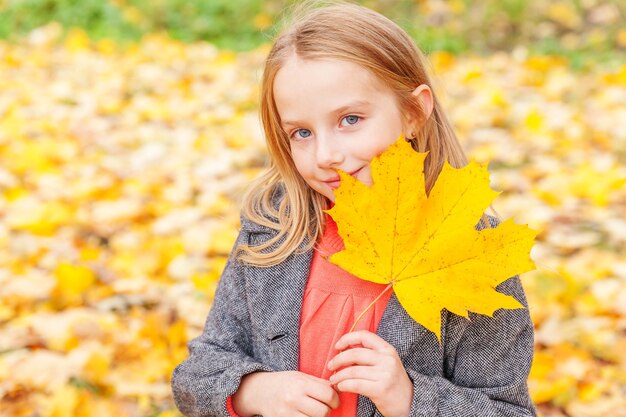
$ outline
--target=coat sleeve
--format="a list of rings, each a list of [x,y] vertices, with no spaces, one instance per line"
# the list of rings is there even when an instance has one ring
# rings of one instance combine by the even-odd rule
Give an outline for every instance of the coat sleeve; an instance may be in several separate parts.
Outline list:
[[[241,243],[248,243],[248,233],[241,230],[218,284],[212,306],[207,318],[202,334],[188,342],[189,357],[174,369],[171,380],[173,396],[177,407],[185,415],[189,417],[230,416],[228,398],[238,389],[242,376],[257,371],[274,371],[271,367],[255,360],[253,356],[251,329],[242,264],[234,258],[234,249]]]
[[[528,391],[527,382],[534,353],[534,332],[524,291],[518,274],[501,283],[495,290],[516,298],[526,308],[513,310],[499,309],[490,317],[470,312],[470,321],[447,312],[444,345],[444,377],[423,375],[407,366],[406,370],[414,385],[410,417],[447,417],[470,416],[493,417],[528,417],[537,415]],[[493,228],[500,222],[490,215],[490,222]],[[476,228],[482,229],[482,220]]]

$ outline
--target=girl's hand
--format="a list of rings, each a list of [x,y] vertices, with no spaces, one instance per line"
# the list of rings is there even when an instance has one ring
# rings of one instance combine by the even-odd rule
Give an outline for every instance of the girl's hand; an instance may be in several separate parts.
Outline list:
[[[256,372],[243,377],[239,388],[232,398],[234,410],[241,416],[261,415],[265,417],[327,417],[331,410],[339,407],[339,398],[337,393],[331,386],[329,381],[296,371],[284,371],[282,372]]]
[[[377,335],[368,331],[357,331],[346,334],[339,339],[335,346],[336,349],[342,351],[329,362],[328,366],[329,370],[340,370],[330,377],[330,381],[339,391],[355,393],[369,397],[383,415],[387,417],[409,417],[410,408],[413,395],[413,383],[406,372],[395,348]]]

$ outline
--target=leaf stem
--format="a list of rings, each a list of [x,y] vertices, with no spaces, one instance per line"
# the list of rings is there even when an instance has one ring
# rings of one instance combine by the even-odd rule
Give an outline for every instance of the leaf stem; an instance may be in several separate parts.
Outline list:
[[[366,308],[357,318],[354,323],[350,329],[348,333],[352,332],[354,329],[356,325],[369,309],[385,294],[388,290],[392,288],[394,283],[392,281]]]

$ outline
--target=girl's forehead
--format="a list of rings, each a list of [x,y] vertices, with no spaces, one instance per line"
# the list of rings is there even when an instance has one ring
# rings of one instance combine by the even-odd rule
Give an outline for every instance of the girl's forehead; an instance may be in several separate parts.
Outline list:
[[[295,58],[286,62],[277,73],[273,87],[274,101],[283,126],[300,125],[305,120],[330,120],[347,111],[377,112],[384,108],[397,107],[396,95],[367,69],[353,62],[335,59],[303,59]]]
[[[362,90],[366,92],[388,92],[388,87],[375,75],[368,69],[354,62],[329,57],[308,59],[304,59],[292,54],[284,63],[278,71],[274,80],[273,90],[276,96],[288,94],[295,89],[299,91],[308,86],[317,88],[334,90],[338,88],[342,90]]]
[[[282,64],[278,72],[293,71],[322,71],[339,73],[342,72],[351,72],[357,75],[362,75],[373,76],[368,69],[363,66],[351,61],[347,59],[341,59],[330,57],[303,58],[294,53],[289,56]]]

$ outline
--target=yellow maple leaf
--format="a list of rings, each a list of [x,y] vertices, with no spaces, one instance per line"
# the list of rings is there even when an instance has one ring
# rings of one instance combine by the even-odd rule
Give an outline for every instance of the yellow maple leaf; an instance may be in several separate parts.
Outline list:
[[[470,311],[491,316],[499,308],[515,309],[524,307],[513,297],[497,292],[494,287],[514,275],[534,269],[535,265],[528,255],[538,232],[508,220],[497,226],[479,231],[475,227],[486,208],[499,193],[490,189],[487,165],[471,164],[456,170],[446,162],[430,194],[426,196],[423,166],[427,153],[418,153],[400,136],[399,140],[371,162],[373,185],[368,187],[348,174],[339,170],[341,181],[335,192],[336,201],[334,207],[326,211],[335,221],[346,248],[331,256],[330,261],[356,276],[372,282],[390,284],[407,313],[440,339],[441,313],[442,308],[467,318]]]

